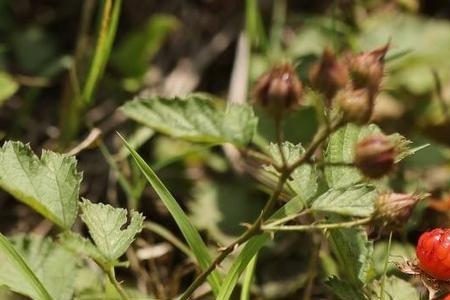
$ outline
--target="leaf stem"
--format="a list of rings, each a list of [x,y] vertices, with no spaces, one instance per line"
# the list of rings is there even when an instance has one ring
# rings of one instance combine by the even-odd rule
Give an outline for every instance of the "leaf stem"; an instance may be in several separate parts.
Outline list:
[[[351,221],[335,223],[321,224],[296,225],[267,226],[262,226],[262,230],[271,232],[276,231],[308,231],[317,230],[330,229],[345,228],[357,226],[366,224],[372,221],[373,217],[368,217],[364,218]]]
[[[106,271],[108,277],[110,281],[113,285],[119,294],[122,300],[129,300],[129,298],[120,284],[117,280],[115,276],[115,274],[114,267],[110,267],[109,270]]]

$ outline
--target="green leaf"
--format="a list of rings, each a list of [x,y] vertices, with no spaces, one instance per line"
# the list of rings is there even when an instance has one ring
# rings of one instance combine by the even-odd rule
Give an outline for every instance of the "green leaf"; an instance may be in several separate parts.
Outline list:
[[[374,203],[378,196],[378,192],[373,187],[365,185],[358,185],[347,188],[343,188],[331,189],[319,197],[313,202],[311,207],[314,211],[327,212],[350,216],[365,217],[369,217],[374,211]]]
[[[269,234],[266,233],[261,235],[253,237],[246,243],[228,271],[221,287],[219,295],[217,296],[217,300],[229,300],[234,289],[242,273],[253,258],[270,238]],[[298,196],[292,199],[274,213],[268,221],[273,221],[300,212],[304,207],[304,200]]]
[[[106,265],[108,262],[100,251],[90,240],[83,237],[79,234],[71,231],[67,231],[59,235],[59,240],[62,245],[69,250],[79,255],[83,255],[88,257],[92,259],[101,265]]]
[[[367,298],[361,291],[361,289],[354,286],[345,281],[339,279],[335,277],[331,277],[326,283],[329,288],[333,291],[334,295],[338,297],[341,300],[350,300],[348,299],[357,300],[367,300]]]
[[[132,156],[144,175],[147,179],[166,207],[171,214],[181,231],[197,260],[202,270],[207,269],[211,263],[211,258],[209,254],[208,249],[195,227],[190,223],[189,219],[180,206],[169,191],[154,172],[137,152],[130,146],[126,140],[122,137],[124,143],[130,152]],[[221,278],[217,271],[213,271],[208,278],[208,280],[215,294],[217,295],[221,284]]]
[[[357,142],[368,135],[373,133],[380,132],[380,130],[377,126],[372,124],[368,126],[361,127],[350,123],[341,128],[331,135],[325,154],[325,163],[353,163],[354,157],[354,149]],[[325,166],[325,175],[327,182],[330,187],[338,187],[349,186],[359,182],[362,180],[362,176],[357,169],[345,166]]]
[[[95,204],[84,198],[81,205],[82,213],[81,218],[87,226],[90,234],[100,252],[107,261],[114,264],[119,257],[123,255],[133,241],[137,233],[142,230],[144,218],[140,213],[131,210],[131,218],[128,225],[124,229],[123,227],[127,222],[127,210],[121,208],[117,208],[101,203]]]
[[[361,286],[368,282],[372,273],[372,263],[373,243],[368,241],[367,234],[363,228],[343,228],[330,230],[329,240],[331,248],[336,258],[343,276],[350,283],[356,286]]]
[[[291,178],[288,182],[290,188],[305,201],[309,200],[317,193],[318,187],[317,178],[318,180],[318,175],[314,166],[309,164],[304,164],[292,171]],[[305,151],[301,144],[295,145],[289,142],[284,142],[282,145],[282,150],[285,156],[287,163],[291,164],[298,160]],[[275,163],[278,165],[282,164],[281,154],[277,144],[271,143],[269,146],[269,150]],[[279,174],[273,166],[269,166],[265,168],[267,172],[273,173],[279,176]]]
[[[419,291],[410,283],[402,279],[395,276],[392,276],[385,279],[384,293],[385,294],[384,299],[389,300],[420,300],[421,298]],[[370,299],[376,300],[380,299],[379,290],[380,292],[379,282],[375,282],[374,290],[379,294]]]
[[[21,255],[16,251],[11,243],[0,233],[0,284],[8,286],[12,290],[16,292],[30,297],[36,300],[52,300],[52,298],[41,282],[34,273]]]
[[[77,215],[80,183],[83,175],[76,170],[76,161],[74,157],[43,150],[42,154],[40,159],[33,153],[29,146],[18,142],[6,142],[0,149],[0,187],[41,214],[45,217],[64,229],[69,229],[73,224]]]
[[[70,300],[73,296],[75,288],[75,282],[79,269],[78,265],[80,262],[79,258],[72,253],[50,239],[35,235],[21,235],[11,239],[15,247],[22,255],[36,275],[41,281],[46,288],[53,299],[64,300]]]
[[[17,91],[19,87],[18,83],[8,74],[4,72],[0,72],[0,105]]]
[[[170,99],[157,97],[149,99],[137,99],[128,102],[120,108],[128,117],[144,125],[171,136],[191,141],[217,144],[226,143],[233,143],[239,145],[243,145],[247,144],[251,141],[256,128],[257,120],[251,106],[245,105],[229,104],[225,109],[219,106],[212,100],[202,95],[196,94],[192,94],[183,99],[179,98]]]

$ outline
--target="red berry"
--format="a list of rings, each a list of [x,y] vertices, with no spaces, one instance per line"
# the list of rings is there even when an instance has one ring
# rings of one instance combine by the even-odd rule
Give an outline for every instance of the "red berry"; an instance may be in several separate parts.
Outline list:
[[[448,294],[443,298],[441,299],[443,300],[450,300],[450,294]]]
[[[431,231],[423,233],[420,237],[417,245],[416,252],[419,261],[419,265],[422,270],[438,280],[450,280],[450,229],[435,229]]]

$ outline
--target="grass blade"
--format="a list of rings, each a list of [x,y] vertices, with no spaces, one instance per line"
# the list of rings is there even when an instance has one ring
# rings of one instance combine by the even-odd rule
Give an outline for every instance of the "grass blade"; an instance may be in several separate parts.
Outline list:
[[[257,255],[255,255],[251,260],[246,269],[246,271],[241,293],[240,300],[250,300],[251,292],[251,287],[254,276],[254,274],[256,266],[257,259]]]
[[[128,143],[121,135],[124,143],[142,172],[171,214],[180,229],[188,244],[195,256],[202,270],[203,269],[207,269],[212,261],[207,248],[199,233],[191,223],[187,216],[169,191],[149,166],[143,159]],[[217,296],[221,283],[221,276],[215,271],[207,278],[213,291]]]
[[[88,105],[91,103],[93,94],[96,86],[102,75],[109,57],[116,32],[119,18],[122,0],[111,0],[104,0],[103,9],[99,30],[97,43],[92,62],[82,93],[82,97],[84,105]]]
[[[0,233],[0,254],[2,265],[0,268],[9,269],[12,273],[7,274],[7,278],[0,278],[0,285],[4,284],[8,286],[14,291],[31,297],[36,300],[52,300],[52,298],[40,281],[21,256],[14,248],[7,238]]]
[[[217,300],[229,300],[234,289],[242,273],[253,258],[270,238],[269,234],[267,233],[254,237],[247,242],[233,264],[225,277],[218,296],[217,295]],[[301,211],[304,207],[304,201],[299,197],[295,197],[289,201],[282,207],[273,214],[269,221],[274,221],[277,219],[283,218],[289,215],[295,214]]]

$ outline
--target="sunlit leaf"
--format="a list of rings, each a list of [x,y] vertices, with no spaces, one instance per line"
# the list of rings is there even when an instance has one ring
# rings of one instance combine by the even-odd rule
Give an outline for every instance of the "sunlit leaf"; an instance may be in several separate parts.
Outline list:
[[[312,204],[311,208],[315,211],[334,213],[342,215],[352,216],[367,217],[371,215],[374,211],[374,204],[379,194],[373,187],[365,185],[359,185],[346,188],[331,189],[316,199]]]
[[[127,210],[120,208],[115,208],[109,205],[100,203],[96,204],[92,203],[88,200],[84,199],[81,206],[83,212],[81,217],[88,227],[90,235],[94,241],[96,246],[109,263],[113,263],[122,255],[123,255],[135,238],[136,234],[142,230],[144,217],[139,212],[131,211],[129,223],[125,228],[124,226],[127,222]]]
[[[70,228],[74,222],[77,215],[77,206],[79,195],[79,188],[82,177],[81,173],[77,172],[75,158],[65,155],[43,150],[42,154],[40,159],[33,153],[29,146],[18,142],[6,142],[0,149],[0,187],[7,191],[17,199],[32,207],[35,210],[64,229]]]
[[[250,142],[253,136],[256,126],[257,120],[251,107],[247,105],[230,104],[225,108],[220,106],[212,100],[202,95],[196,94],[192,94],[183,99],[179,98],[170,99],[157,97],[149,99],[137,99],[128,102],[120,108],[128,117],[158,131],[174,137],[196,142],[213,143],[233,143],[239,145],[244,145]]]

